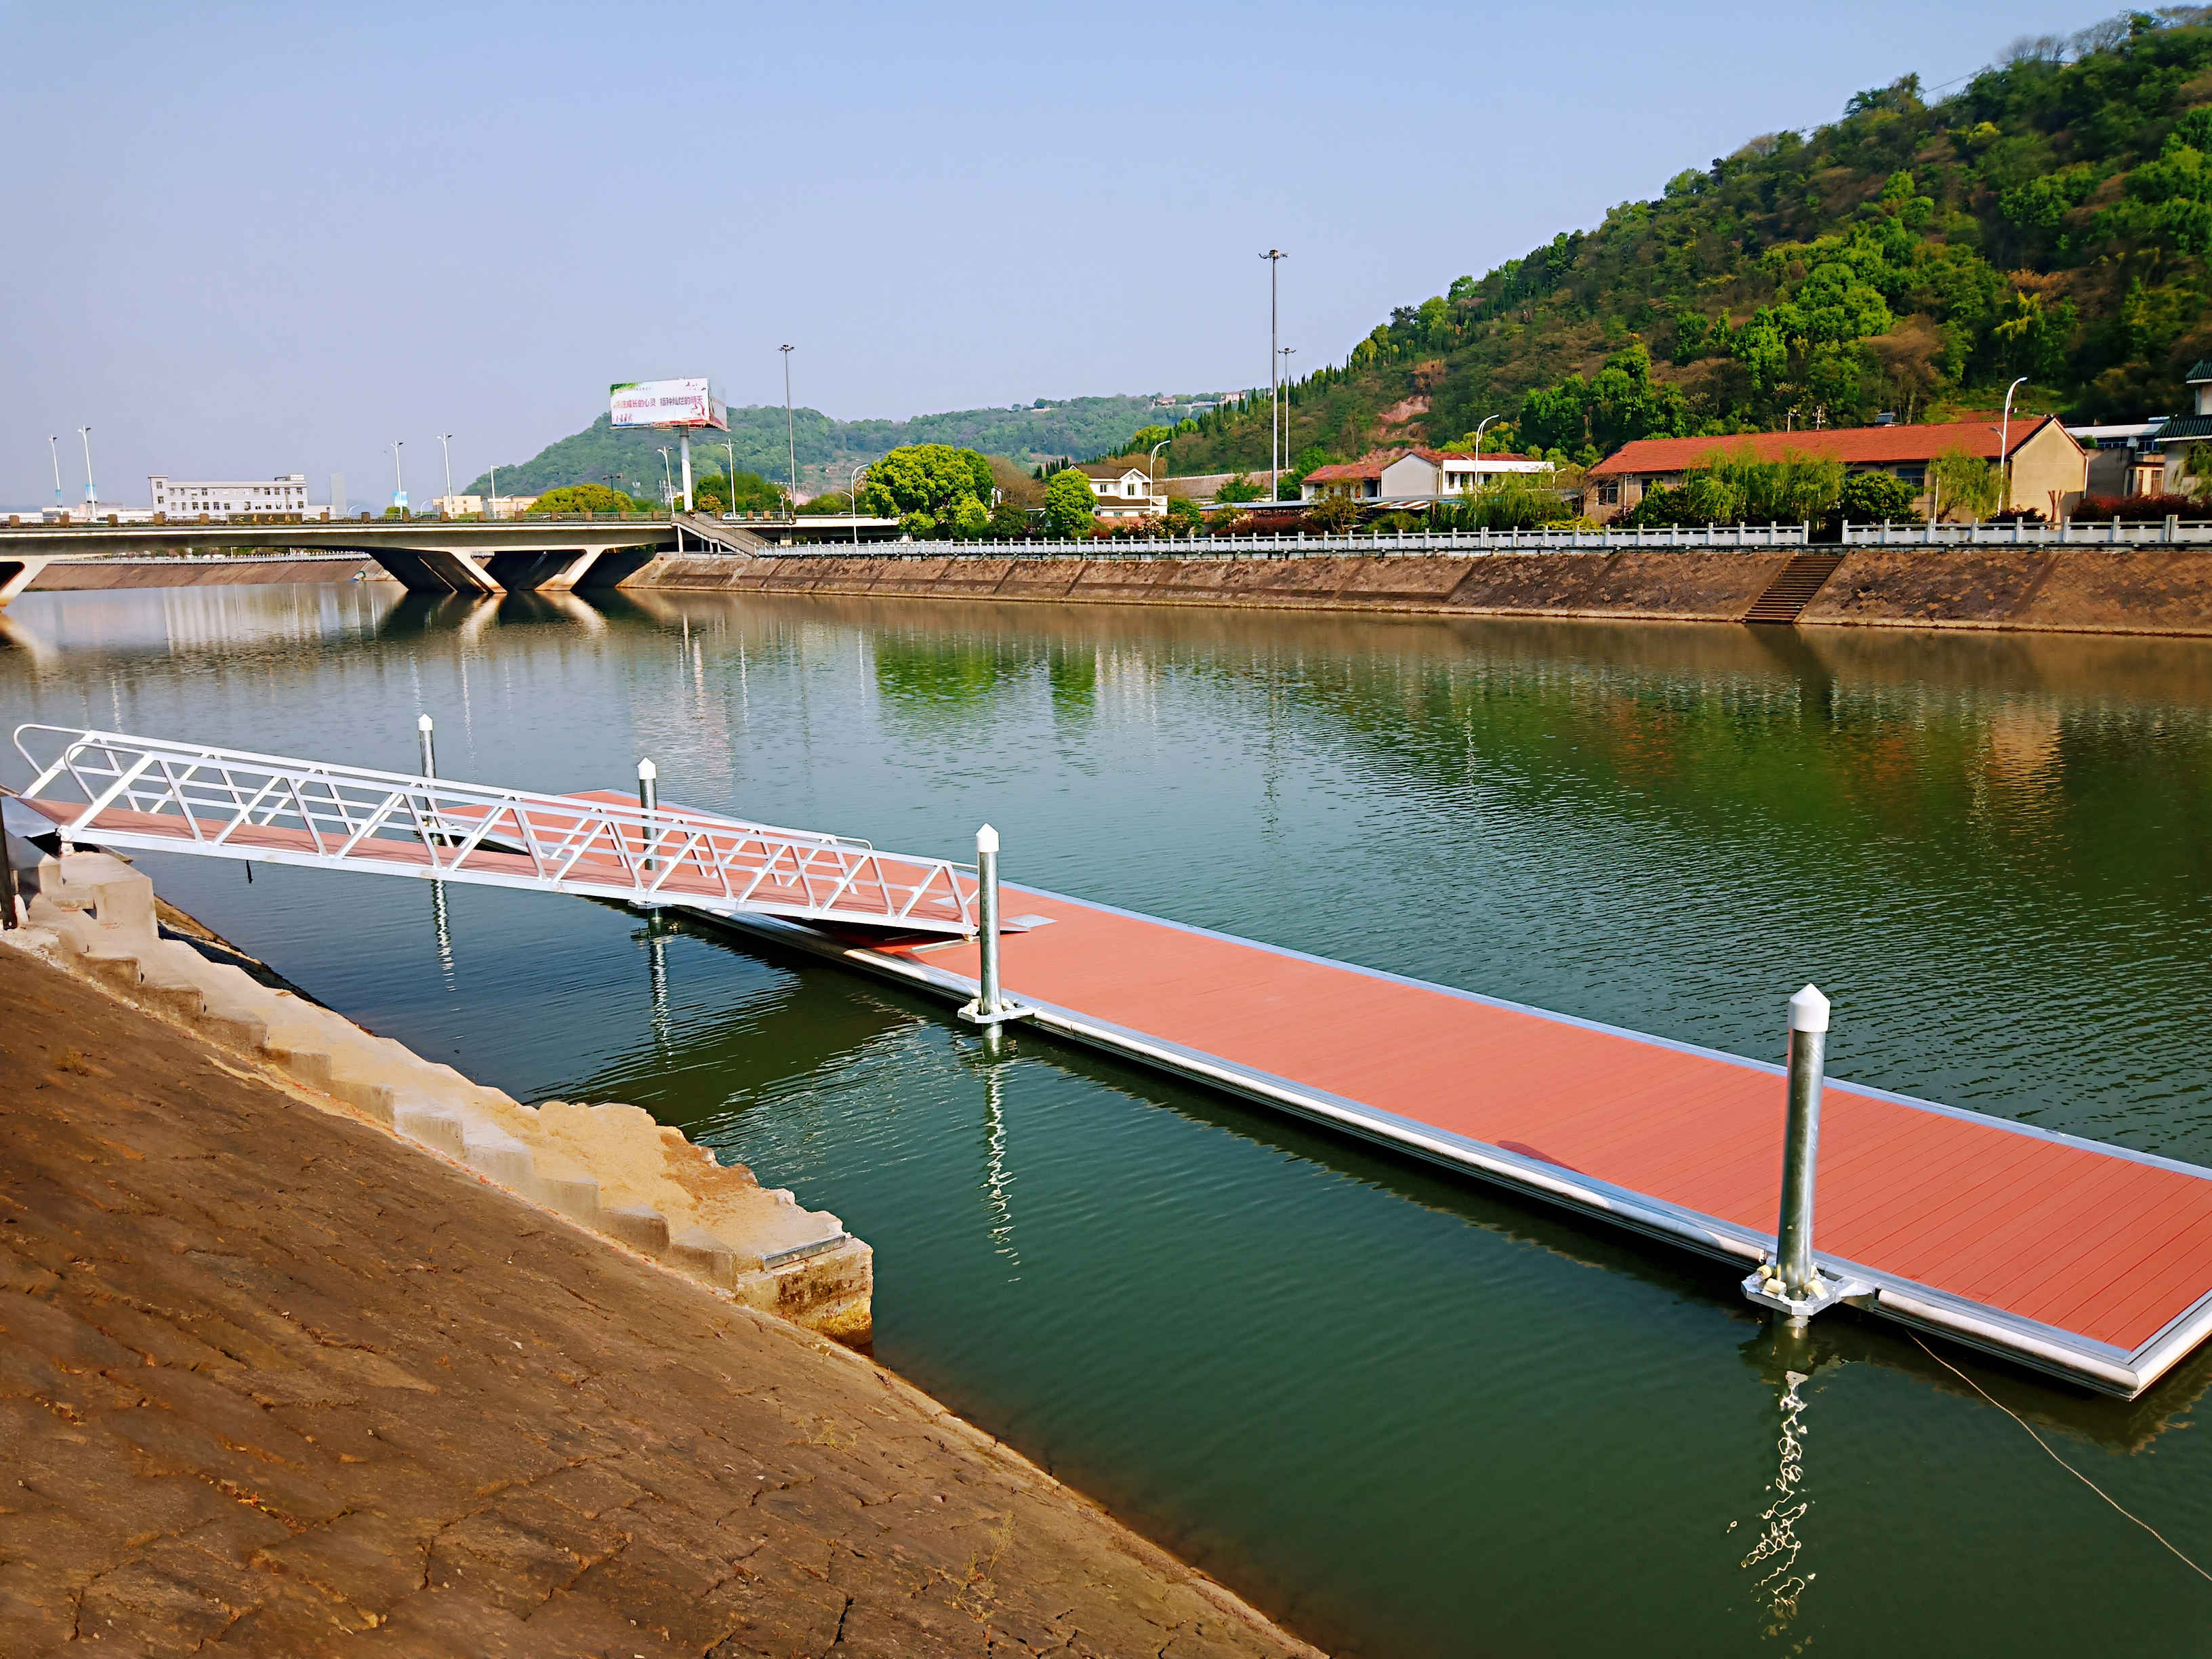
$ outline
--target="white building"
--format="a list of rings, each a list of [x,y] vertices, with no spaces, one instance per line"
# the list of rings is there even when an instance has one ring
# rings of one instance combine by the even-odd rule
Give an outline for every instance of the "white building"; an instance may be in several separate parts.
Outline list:
[[[1510,453],[1485,453],[1479,458],[1462,453],[1417,449],[1371,455],[1358,461],[1321,467],[1306,475],[1301,487],[1301,499],[1310,502],[1334,496],[1407,506],[1420,506],[1455,499],[1505,474],[1548,475],[1553,468],[1540,459]]]
[[[305,474],[293,473],[266,480],[242,481],[184,481],[155,475],[150,477],[153,511],[173,515],[269,514],[306,514],[307,506]]]
[[[487,498],[480,494],[457,494],[435,496],[431,504],[431,511],[449,517],[462,517],[484,514],[492,519],[500,520],[520,517],[535,506],[538,496],[495,496],[489,499],[489,510],[487,514]]]
[[[1119,459],[1083,464],[1073,469],[1086,477],[1094,496],[1096,517],[1103,520],[1130,520],[1163,515],[1166,510],[1167,496],[1164,489],[1156,494],[1146,467]]]

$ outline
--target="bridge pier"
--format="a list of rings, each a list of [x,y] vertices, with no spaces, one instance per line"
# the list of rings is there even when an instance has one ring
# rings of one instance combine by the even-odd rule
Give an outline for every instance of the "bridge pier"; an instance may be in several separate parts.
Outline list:
[[[371,550],[371,555],[385,570],[412,592],[493,594],[504,591],[473,555],[456,549],[380,547]]]
[[[51,561],[48,557],[27,556],[0,557],[0,607],[3,607],[31,583]]]

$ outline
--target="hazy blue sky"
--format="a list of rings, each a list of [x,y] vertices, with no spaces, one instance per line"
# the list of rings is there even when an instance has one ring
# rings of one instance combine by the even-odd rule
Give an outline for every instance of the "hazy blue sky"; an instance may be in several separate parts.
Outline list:
[[[453,431],[455,480],[527,455],[599,412],[609,380],[708,372],[732,404],[781,402],[780,342],[793,342],[795,398],[839,416],[883,416],[1093,392],[1209,389],[1266,381],[1266,247],[1282,246],[1283,337],[1304,368],[1340,356],[1395,304],[1419,300],[1769,131],[1832,119],[1850,92],[1917,70],[1931,87],[1972,72],[2016,34],[2081,27],[2100,10],[2056,3],[1626,4],[1504,8],[1375,4],[1029,6],[121,5],[76,7],[0,3],[8,264],[0,501],[34,505],[52,496],[46,434],[62,434],[66,496],[83,491],[75,428],[90,423],[102,498],[144,505],[148,472],[234,478],[305,470],[317,501],[338,469],[356,505],[389,498],[389,441],[402,437],[418,500],[438,488],[436,432]]]

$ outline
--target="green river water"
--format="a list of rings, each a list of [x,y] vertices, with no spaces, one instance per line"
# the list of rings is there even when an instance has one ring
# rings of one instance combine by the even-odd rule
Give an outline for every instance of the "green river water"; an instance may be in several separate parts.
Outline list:
[[[650,754],[665,799],[957,857],[986,817],[1002,830],[1008,878],[1700,1043],[1778,1060],[1784,999],[1809,978],[1836,1000],[1836,1075],[2211,1164],[2212,643],[643,594],[433,604],[364,585],[26,595],[0,619],[0,707],[9,716],[413,770],[415,715],[434,715],[447,775],[543,789],[622,787]],[[876,1248],[878,1357],[1330,1650],[1348,1655],[2212,1652],[2212,1585],[2054,1462],[2022,1428],[1896,1328],[1839,1311],[1793,1342],[1742,1303],[1729,1270],[1019,1030],[996,1060],[945,1010],[872,982],[574,900],[256,866],[145,855],[161,891],[347,1014],[520,1097],[633,1100],[842,1220]],[[2212,1446],[2197,1426],[2211,1355],[2128,1405],[1938,1346],[2131,1512],[2212,1566]]]

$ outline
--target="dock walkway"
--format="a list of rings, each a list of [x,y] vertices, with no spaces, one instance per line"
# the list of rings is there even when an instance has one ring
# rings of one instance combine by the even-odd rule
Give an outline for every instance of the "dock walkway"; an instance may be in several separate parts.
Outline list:
[[[1779,1203],[1786,1088],[1780,1066],[1031,889],[1007,887],[1003,899],[1018,922],[1003,939],[1004,987],[1037,1027],[1747,1267],[1771,1259]],[[76,735],[68,754],[106,758],[53,764],[40,786],[73,780],[88,801],[28,800],[73,834],[133,847],[584,894],[675,908],[965,1004],[977,994],[975,877],[968,868],[802,831],[777,830],[611,791],[544,796],[209,750],[97,733]],[[1855,1305],[2124,1397],[2137,1396],[2212,1332],[2212,1170],[1863,1086],[1830,1082],[1821,1127],[1814,1255]],[[290,823],[245,786],[256,773],[290,780],[307,767],[320,796],[293,788]]]
[[[1005,908],[1051,921],[1002,939],[1005,988],[1039,1027],[1747,1267],[1771,1257],[1778,1206],[1785,1100],[1783,1067],[1047,892],[1007,885]],[[1831,1079],[1821,1130],[1815,1257],[1826,1269],[1871,1287],[1854,1304],[2127,1398],[2149,1386],[2212,1330],[2212,1170]],[[965,1002],[975,994],[978,952],[973,942],[883,945],[749,917],[731,925]]]

